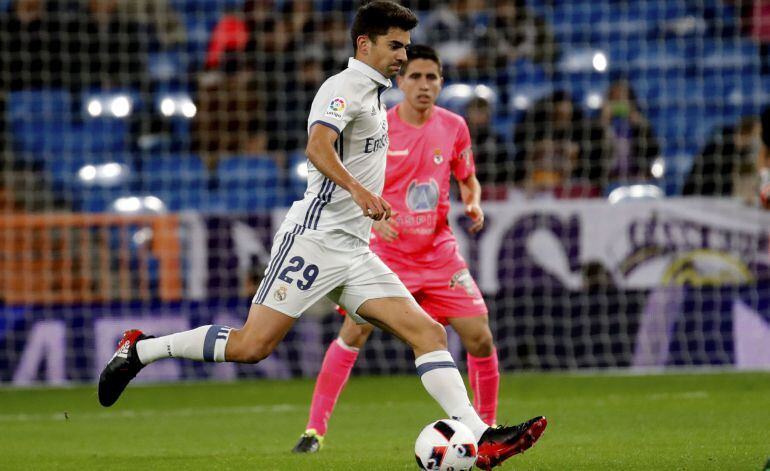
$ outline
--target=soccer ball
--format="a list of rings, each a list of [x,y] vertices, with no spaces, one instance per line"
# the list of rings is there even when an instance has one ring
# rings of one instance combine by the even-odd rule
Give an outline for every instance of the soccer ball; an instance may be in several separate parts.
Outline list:
[[[417,462],[421,470],[436,471],[466,471],[472,469],[477,459],[477,442],[473,433],[468,427],[458,421],[446,419],[442,419],[427,425],[418,436],[415,445],[415,453]]]

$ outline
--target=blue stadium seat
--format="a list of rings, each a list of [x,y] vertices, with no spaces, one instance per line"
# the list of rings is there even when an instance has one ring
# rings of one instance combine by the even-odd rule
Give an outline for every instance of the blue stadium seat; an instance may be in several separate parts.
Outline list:
[[[508,86],[537,85],[541,84],[545,81],[548,80],[546,72],[542,66],[534,63],[528,59],[521,58],[508,65],[507,72],[507,76],[509,77]]]
[[[549,19],[556,38],[562,45],[576,45],[589,43],[592,35],[592,29],[594,25],[608,21],[609,9],[605,3],[586,0],[560,2],[552,9],[546,8],[541,11]]]
[[[72,96],[67,90],[59,89],[43,89],[39,90],[30,90],[14,91],[9,93],[7,99],[7,115],[10,121],[25,120],[33,121],[54,120],[67,120],[71,119],[72,113]]]
[[[6,116],[12,136],[14,149],[21,155],[28,156],[33,160],[40,160],[40,154],[46,150],[55,151],[60,143],[64,141],[67,134],[71,128],[73,100],[71,95],[68,91],[59,89],[14,91],[8,94],[6,106]]]
[[[506,105],[509,118],[504,121],[518,122],[522,114],[534,103],[541,98],[546,96],[554,91],[554,87],[543,68],[539,65],[533,63],[526,59],[519,59],[508,67],[508,76],[510,77],[507,87],[507,91],[508,102]],[[506,133],[510,132],[509,128]]]
[[[227,209],[233,211],[243,211],[266,210],[273,208],[284,201],[285,190],[281,185],[281,174],[274,160],[269,156],[230,156],[222,159],[217,168],[218,194]]]
[[[142,158],[141,173],[141,185],[143,193],[153,195],[161,199],[169,210],[176,211],[190,209],[200,209],[206,205],[210,197],[209,187],[210,177],[208,172],[199,156],[192,154],[172,154],[170,155],[148,155]]]
[[[723,120],[721,116],[707,115],[701,105],[683,105],[681,106],[671,106],[657,110],[653,110],[647,115],[653,126],[660,141],[663,155],[694,154],[702,147],[714,126]]]

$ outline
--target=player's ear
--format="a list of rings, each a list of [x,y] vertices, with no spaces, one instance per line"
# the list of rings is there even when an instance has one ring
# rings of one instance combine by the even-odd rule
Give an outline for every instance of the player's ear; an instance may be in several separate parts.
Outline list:
[[[371,42],[370,38],[366,35],[359,35],[356,40],[357,49],[361,55],[366,56],[369,54],[370,50]]]

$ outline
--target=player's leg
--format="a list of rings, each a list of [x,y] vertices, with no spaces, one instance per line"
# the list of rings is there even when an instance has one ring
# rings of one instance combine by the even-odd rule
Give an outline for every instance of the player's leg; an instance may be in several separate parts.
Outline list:
[[[487,308],[480,290],[468,270],[465,261],[458,255],[442,266],[427,270],[421,274],[424,279],[420,304],[431,316],[444,322],[448,322],[459,335],[467,352],[468,373],[470,385],[473,392],[474,407],[485,422],[489,424],[495,424],[499,383],[498,361],[492,335],[488,323]]]
[[[498,398],[499,380],[498,358],[491,331],[488,322],[488,315],[472,317],[450,317],[449,322],[459,336],[467,352],[467,357],[469,381],[473,392],[474,406],[483,420],[489,424],[495,424]]]
[[[331,298],[346,309],[350,318],[359,323],[369,322],[394,334],[413,349],[418,372],[425,388],[451,417],[464,423],[479,437],[487,428],[470,403],[463,381],[447,348],[446,332],[443,326],[428,316],[398,277],[373,252],[367,251],[353,257],[344,285],[330,293]]]
[[[423,311],[412,298],[387,297],[366,300],[356,312],[365,319],[393,333],[410,346],[414,351],[417,370],[424,386],[429,393],[442,407],[449,416],[464,423],[473,431],[478,439],[488,427],[480,418],[469,401],[465,386],[447,347],[446,330]]]
[[[312,399],[308,421],[305,431],[292,451],[296,453],[314,453],[321,449],[327,429],[328,423],[336,403],[349,377],[358,355],[373,329],[370,324],[357,324],[347,315],[337,338],[330,345],[325,354],[321,369],[317,377]]]
[[[276,234],[266,274],[253,300],[246,323],[240,330],[218,325],[210,325],[157,338],[148,337],[138,330],[128,331],[119,345],[118,350],[102,372],[99,384],[99,400],[102,405],[109,406],[115,402],[127,385],[145,365],[164,358],[182,358],[200,361],[254,363],[268,356],[287,333],[299,315],[340,283],[347,271],[347,263],[341,263],[335,258],[318,256],[324,252],[318,241],[307,235],[302,226],[285,223]],[[300,265],[307,265],[301,278],[294,274]]]
[[[255,363],[267,357],[284,337],[294,323],[295,319],[264,305],[253,304],[250,309],[247,321],[241,329],[218,325],[208,325],[185,331],[156,338],[144,335],[140,330],[130,330],[125,333],[115,354],[102,371],[99,383],[99,402],[106,407],[111,406],[118,398],[127,385],[143,367],[163,358],[180,358],[211,362],[225,362]]]

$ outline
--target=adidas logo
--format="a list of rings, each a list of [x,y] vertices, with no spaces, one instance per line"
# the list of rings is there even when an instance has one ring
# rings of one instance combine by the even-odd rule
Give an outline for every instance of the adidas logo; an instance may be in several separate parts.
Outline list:
[[[376,116],[377,112],[376,106],[372,105],[371,114],[372,116]]]
[[[127,342],[124,342],[120,349],[116,351],[117,352],[113,355],[112,359],[117,358],[115,357],[127,358],[130,347],[130,342],[126,341]]]

